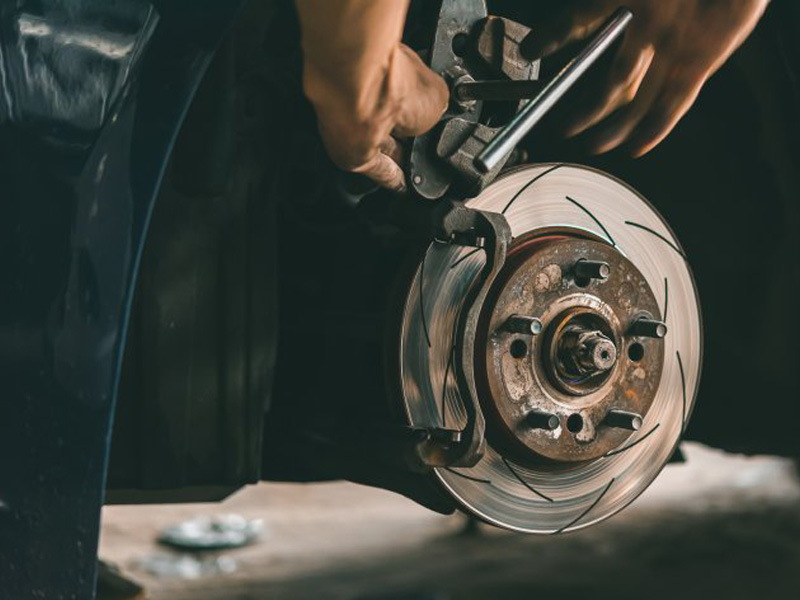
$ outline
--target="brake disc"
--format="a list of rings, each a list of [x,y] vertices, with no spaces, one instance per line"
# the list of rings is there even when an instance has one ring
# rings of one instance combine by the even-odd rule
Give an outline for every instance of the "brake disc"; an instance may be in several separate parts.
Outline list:
[[[676,449],[694,405],[702,358],[701,315],[694,281],[680,244],[656,210],[628,185],[600,171],[573,164],[529,165],[504,175],[477,197],[466,202],[469,208],[504,214],[513,236],[505,264],[482,304],[475,340],[475,375],[479,405],[486,422],[486,449],[473,467],[435,467],[437,481],[467,511],[492,524],[514,530],[535,533],[558,533],[592,525],[621,510],[649,486]],[[454,334],[467,297],[487,261],[482,250],[438,242],[431,243],[411,281],[403,301],[399,356],[401,396],[411,427],[458,430],[466,427],[466,403],[457,384]]]

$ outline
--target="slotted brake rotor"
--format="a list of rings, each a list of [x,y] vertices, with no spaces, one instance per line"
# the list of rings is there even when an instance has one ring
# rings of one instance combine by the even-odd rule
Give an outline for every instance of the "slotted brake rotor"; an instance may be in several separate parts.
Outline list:
[[[556,533],[585,527],[605,519],[630,503],[652,482],[674,451],[693,408],[702,359],[701,318],[695,285],[682,248],[659,214],[634,189],[606,174],[580,165],[531,165],[508,173],[467,204],[469,208],[504,214],[514,236],[505,263],[482,305],[475,338],[475,377],[479,404],[485,420],[487,446],[481,459],[473,467],[436,467],[438,481],[467,511],[497,526],[531,533]],[[462,429],[467,418],[453,363],[455,332],[467,295],[486,262],[484,251],[443,243],[432,243],[414,276],[403,308],[400,348],[401,391],[410,425],[421,428]]]

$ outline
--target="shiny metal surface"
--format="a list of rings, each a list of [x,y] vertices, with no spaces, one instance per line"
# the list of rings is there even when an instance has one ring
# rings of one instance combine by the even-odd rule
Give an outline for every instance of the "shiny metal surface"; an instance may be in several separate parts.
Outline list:
[[[477,466],[466,469],[436,469],[437,478],[465,509],[493,524],[518,531],[547,534],[578,529],[598,522],[626,506],[650,484],[673,453],[692,409],[699,378],[702,349],[700,312],[694,282],[681,246],[656,211],[630,187],[608,175],[586,167],[556,164],[527,166],[504,176],[467,205],[478,209],[505,213],[515,237],[540,229],[564,226],[584,231],[605,240],[637,265],[662,305],[669,332],[665,339],[665,364],[660,388],[640,430],[627,442],[599,459],[562,468],[526,468],[515,464],[490,447]],[[408,418],[415,427],[463,426],[465,416],[452,371],[452,344],[454,328],[465,293],[480,270],[484,260],[482,252],[435,243],[428,249],[406,299],[401,346],[401,377]]]

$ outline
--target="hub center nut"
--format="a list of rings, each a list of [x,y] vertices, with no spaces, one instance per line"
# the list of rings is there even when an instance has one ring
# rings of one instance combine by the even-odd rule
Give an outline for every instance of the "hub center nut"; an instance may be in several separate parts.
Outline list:
[[[616,362],[617,350],[613,342],[599,331],[583,331],[577,329],[563,336],[559,346],[560,365],[566,374],[576,376],[590,376],[610,370]]]
[[[580,307],[564,311],[561,315],[555,318],[548,328],[543,361],[552,384],[563,392],[573,396],[585,396],[597,390],[608,380],[611,371],[617,362],[618,352],[614,339],[617,335],[612,326],[601,314],[585,307]]]
[[[584,345],[586,351],[580,357],[583,365],[596,371],[608,371],[616,362],[617,351],[614,343],[598,332],[593,333],[598,337],[586,341]]]

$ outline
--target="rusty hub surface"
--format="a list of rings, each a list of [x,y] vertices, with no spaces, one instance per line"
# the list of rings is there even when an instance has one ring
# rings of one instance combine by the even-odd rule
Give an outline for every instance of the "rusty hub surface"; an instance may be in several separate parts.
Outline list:
[[[486,349],[475,364],[481,385],[480,402],[487,419],[487,435],[490,443],[505,450],[522,464],[573,463],[598,458],[622,446],[640,425],[653,401],[660,382],[664,363],[664,340],[635,335],[632,326],[640,317],[661,320],[660,308],[646,280],[633,263],[607,243],[590,239],[580,232],[560,231],[516,241],[503,270],[484,306],[479,329],[483,332],[478,346]],[[542,333],[519,331],[519,319],[539,319]],[[585,277],[586,264],[576,269],[579,260],[595,265],[596,277]]]

